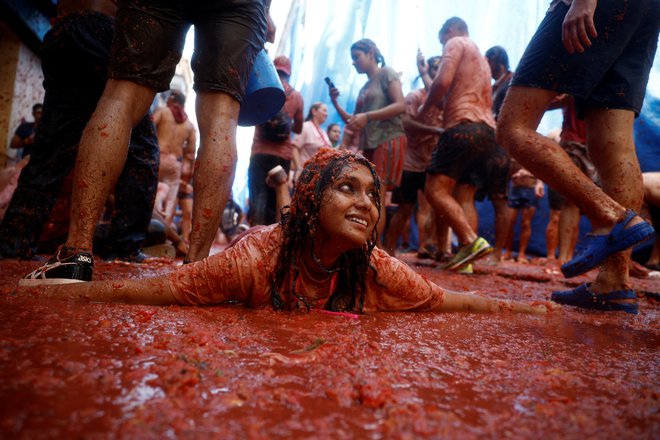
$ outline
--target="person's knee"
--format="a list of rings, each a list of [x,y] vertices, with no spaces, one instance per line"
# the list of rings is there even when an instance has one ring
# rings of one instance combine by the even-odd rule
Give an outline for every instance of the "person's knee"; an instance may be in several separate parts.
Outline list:
[[[203,136],[211,131],[214,126],[222,126],[220,127],[235,129],[236,127],[241,105],[232,95],[219,91],[204,90],[198,92],[196,105],[197,109],[197,119],[201,135]]]
[[[513,124],[503,119],[499,119],[497,122],[496,131],[496,142],[505,149],[510,152],[509,144],[510,144],[513,137]]]
[[[118,113],[124,115],[130,118],[132,126],[135,126],[145,115],[150,106],[153,101],[156,91],[150,87],[127,80],[108,79],[101,100],[106,102],[111,101],[124,108]]]

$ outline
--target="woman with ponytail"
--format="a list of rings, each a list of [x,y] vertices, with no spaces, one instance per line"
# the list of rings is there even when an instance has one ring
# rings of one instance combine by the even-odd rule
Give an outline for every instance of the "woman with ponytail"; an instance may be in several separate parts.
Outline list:
[[[390,67],[385,65],[385,60],[375,43],[369,39],[361,39],[351,46],[351,56],[356,72],[367,75],[368,80],[359,92],[354,114],[349,114],[338,102],[339,91],[335,87],[331,87],[330,92],[332,103],[350,131],[359,136],[359,146],[365,157],[375,164],[377,172],[384,185],[383,195],[400,185],[403,168],[404,154],[406,146],[406,137],[403,124],[402,116],[405,111],[405,104],[399,75]],[[384,213],[385,206],[384,197],[381,204]],[[378,231],[382,233],[384,221]]]

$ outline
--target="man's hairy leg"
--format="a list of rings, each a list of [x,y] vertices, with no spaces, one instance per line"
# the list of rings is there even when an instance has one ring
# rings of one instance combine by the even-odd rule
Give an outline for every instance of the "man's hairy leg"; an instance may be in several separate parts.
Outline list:
[[[457,236],[461,245],[469,244],[477,238],[475,231],[471,228],[462,208],[452,195],[456,182],[455,180],[447,176],[439,174],[433,175],[429,174],[426,181],[425,192],[427,199],[434,210],[438,224],[444,222],[453,229]],[[442,231],[438,228],[438,234],[440,235]]]
[[[81,139],[75,170],[75,177],[72,196],[70,227],[66,246],[81,250],[91,251],[94,231],[107,198],[114,186],[124,166],[126,160],[131,131],[145,114],[152,102],[155,95],[155,90],[129,81],[109,79],[95,111],[84,130]]]
[[[614,200],[624,206],[638,212],[641,208],[644,194],[642,177],[635,150],[633,132],[634,112],[626,110],[617,110],[595,109],[589,111],[585,120],[587,124],[589,154],[601,177],[603,191]],[[630,260],[631,250],[611,255],[605,262],[592,286],[592,292],[606,292],[614,290],[630,288],[628,271]],[[635,223],[634,219],[631,224]]]
[[[526,168],[536,176],[574,201],[590,219],[595,231],[604,228],[610,228],[624,216],[625,208],[607,195],[579,170],[561,147],[548,138],[535,131],[545,110],[556,94],[552,91],[515,86],[509,89],[498,120],[497,135],[500,145],[506,146],[512,155]]]
[[[190,246],[186,261],[198,261],[208,256],[216,233],[220,223],[222,213],[229,196],[234,178],[237,157],[236,144],[236,132],[240,103],[233,97],[225,93],[214,91],[201,91],[197,93],[196,111],[200,135],[200,144],[194,172],[194,195],[192,229],[190,240]]]

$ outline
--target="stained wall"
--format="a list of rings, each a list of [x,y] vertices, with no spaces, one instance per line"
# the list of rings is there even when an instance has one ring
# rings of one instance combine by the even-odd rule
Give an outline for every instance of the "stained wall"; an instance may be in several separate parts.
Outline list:
[[[24,121],[32,121],[31,109],[33,104],[37,102],[43,102],[44,92],[42,84],[43,78],[39,57],[20,41],[13,32],[4,22],[0,21],[0,166],[4,166],[16,156],[16,152],[9,149],[9,144],[16,128]]]

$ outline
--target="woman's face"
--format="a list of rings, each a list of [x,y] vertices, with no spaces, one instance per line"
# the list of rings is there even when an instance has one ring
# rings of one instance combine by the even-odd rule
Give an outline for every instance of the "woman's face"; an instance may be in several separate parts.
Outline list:
[[[351,52],[351,58],[353,61],[353,65],[358,73],[366,73],[371,62],[373,62],[373,55],[365,52],[361,50],[353,49]]]
[[[325,239],[324,243],[329,243],[334,250],[338,250],[340,253],[363,246],[371,236],[378,221],[377,192],[373,177],[370,171],[365,165],[356,164],[345,167],[331,185],[325,189],[322,195],[319,216],[320,231]]]
[[[326,105],[325,104],[321,104],[318,108],[312,110],[312,114],[313,118],[317,124],[321,125],[325,122],[328,116],[328,110]]]
[[[334,143],[339,141],[341,135],[341,131],[338,125],[333,125],[329,131],[328,136],[331,142]]]

